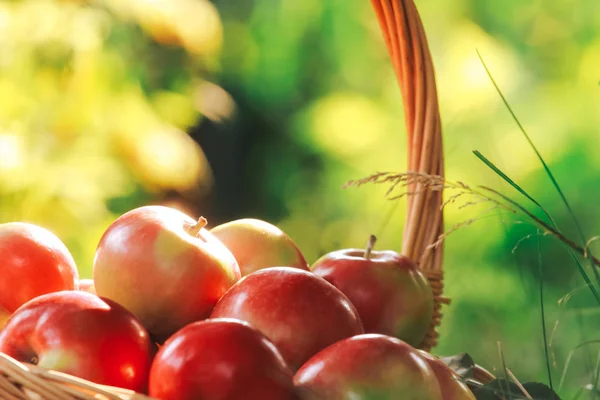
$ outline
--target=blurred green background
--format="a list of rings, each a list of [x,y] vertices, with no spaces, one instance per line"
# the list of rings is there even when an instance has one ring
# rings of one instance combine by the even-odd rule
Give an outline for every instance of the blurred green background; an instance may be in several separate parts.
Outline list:
[[[247,0],[241,1],[167,0],[0,0],[0,222],[27,220],[53,230],[70,248],[83,277],[89,277],[96,245],[104,229],[121,213],[145,204],[165,204],[208,219],[210,226],[241,217],[261,218],[281,226],[299,245],[310,263],[327,251],[343,247],[363,247],[370,233],[378,234],[377,247],[400,250],[406,201],[388,201],[383,186],[342,189],[343,183],[381,171],[404,171],[406,166],[405,132],[401,97],[369,0]],[[566,194],[588,238],[600,233],[600,158],[594,153],[600,144],[600,5],[597,0],[461,1],[418,1],[418,6],[427,32],[436,69],[443,125],[447,178],[472,185],[487,184],[530,206],[471,153],[481,151],[541,202],[569,237],[579,240],[569,215],[530,147],[503,105],[476,55],[478,49]],[[491,371],[501,369],[500,344],[507,365],[522,380],[547,381],[541,321],[538,258],[542,261],[547,326],[554,386],[558,386],[569,352],[583,342],[599,340],[600,313],[569,255],[558,241],[548,236],[527,238],[513,251],[520,239],[536,232],[535,227],[510,215],[493,213],[448,236],[445,246],[446,293],[453,301],[444,311],[440,342],[434,353],[444,355],[466,352]],[[561,393],[568,399],[583,385],[592,382],[600,347],[593,342],[574,353]],[[481,208],[446,208],[446,226],[479,216]],[[558,302],[572,292],[569,302]]]

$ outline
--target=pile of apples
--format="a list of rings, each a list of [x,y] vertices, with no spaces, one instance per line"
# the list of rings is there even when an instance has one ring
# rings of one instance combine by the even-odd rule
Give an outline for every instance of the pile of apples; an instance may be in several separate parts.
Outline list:
[[[0,223],[0,351],[18,360],[104,384],[133,390],[161,400],[233,400],[237,399],[288,400],[364,400],[475,400],[470,390],[448,366],[432,355],[417,348],[427,332],[433,313],[433,297],[428,282],[411,260],[393,251],[375,251],[373,236],[366,249],[344,249],[325,254],[310,266],[292,239],[274,225],[257,219],[239,219],[208,229],[206,219],[195,220],[176,209],[160,206],[142,206],[120,216],[104,231],[93,261],[93,279],[80,279],[74,259],[59,238],[45,228],[24,222]]]

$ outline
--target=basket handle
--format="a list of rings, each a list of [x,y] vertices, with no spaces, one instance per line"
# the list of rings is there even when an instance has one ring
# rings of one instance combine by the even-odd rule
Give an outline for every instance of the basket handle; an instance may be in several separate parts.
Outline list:
[[[408,149],[407,154],[409,172],[419,174],[434,175],[444,178],[443,142],[434,67],[423,25],[414,0],[371,0],[402,94],[407,134]],[[430,281],[434,295],[434,315],[431,328],[422,347],[428,349],[438,344],[435,329],[441,320],[440,305],[450,301],[442,297],[442,280],[443,242],[437,242],[444,230],[441,190],[434,190],[417,180],[409,182],[408,187],[406,223],[403,236],[402,253],[415,261]]]

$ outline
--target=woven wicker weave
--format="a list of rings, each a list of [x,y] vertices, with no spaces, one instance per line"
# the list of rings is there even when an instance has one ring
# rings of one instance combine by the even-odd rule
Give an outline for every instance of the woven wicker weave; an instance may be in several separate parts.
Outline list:
[[[59,372],[46,370],[33,365],[21,363],[0,352],[0,400],[28,400],[32,399],[49,400],[153,400],[152,398],[124,389],[100,385]]]
[[[407,154],[409,172],[431,175],[444,176],[444,163],[441,125],[434,68],[424,28],[416,6],[413,0],[371,0],[383,35],[402,94],[407,134],[408,149]],[[438,334],[436,330],[442,319],[441,306],[449,303],[449,299],[443,297],[443,244],[432,247],[444,230],[443,224],[442,193],[422,186],[418,183],[411,183],[408,188],[408,203],[402,250],[403,254],[416,261],[430,282],[434,296],[434,311],[430,328],[421,346],[422,349],[429,351],[437,344]]]
[[[443,176],[444,166],[441,127],[434,70],[424,29],[418,12],[413,0],[371,0],[372,5],[383,35],[402,94],[408,141],[408,171]],[[442,318],[441,306],[450,302],[443,295],[443,271],[442,266],[443,246],[430,247],[443,232],[442,193],[438,191],[426,190],[415,183],[408,187],[412,194],[408,197],[407,220],[404,233],[402,252],[418,262],[419,267],[429,279],[434,296],[434,311],[430,329],[420,348],[429,351],[437,344],[438,334],[436,330]],[[64,374],[21,363],[0,353],[0,399],[84,400],[89,399],[114,400],[150,400],[151,398],[127,390],[99,385]],[[479,379],[489,381],[494,376],[481,369]]]

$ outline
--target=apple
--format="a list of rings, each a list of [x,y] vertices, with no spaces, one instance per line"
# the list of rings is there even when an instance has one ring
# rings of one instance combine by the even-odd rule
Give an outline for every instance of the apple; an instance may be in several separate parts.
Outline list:
[[[140,392],[146,392],[153,348],[149,335],[139,321],[129,312],[115,302],[81,291],[62,291],[42,295],[25,303],[13,314],[0,334],[0,351],[22,362],[32,363],[44,368],[70,374],[100,384],[115,386]]]
[[[273,267],[254,272],[238,281],[219,301],[211,314],[211,318],[232,318],[245,321],[261,332],[275,344],[294,372],[310,357],[327,346],[339,340],[364,332],[358,313],[350,301],[337,289],[325,280],[307,271],[289,267]]]
[[[21,222],[0,223],[0,321],[3,314],[11,314],[24,303],[43,294],[65,290],[73,290],[77,288],[78,272],[74,259],[65,245],[55,234],[45,228],[33,224]]]
[[[436,377],[442,393],[442,400],[476,400],[475,396],[466,384],[461,380],[460,376],[442,361],[427,352],[423,350],[417,350],[419,353],[425,360],[434,373]]]
[[[297,268],[309,271],[309,266],[302,253],[292,239],[284,232],[274,225],[262,220],[249,218],[245,218],[232,221],[216,226],[209,231],[225,244],[235,257],[240,267],[241,275],[244,276],[261,269],[278,266],[284,266]]]
[[[201,217],[197,222],[179,210],[163,206],[142,206],[120,216],[105,231],[98,245],[94,259],[93,274],[95,289],[98,295],[114,300],[132,312],[142,323],[159,343],[189,323],[207,318],[220,297],[241,277],[237,262],[229,250],[205,228],[207,221]]]
[[[357,309],[366,333],[378,333],[396,337],[415,347],[419,346],[428,331],[433,316],[433,293],[427,280],[411,259],[392,250],[373,251],[376,237],[371,236],[366,250],[356,249],[342,249],[325,254],[310,267],[314,274],[323,278],[335,286],[350,299]]]
[[[84,279],[79,280],[79,290],[88,292],[94,294],[96,294],[94,283],[93,279],[89,279],[88,278]]]
[[[295,374],[294,383],[302,400],[344,400],[348,399],[359,400],[442,400],[442,394],[434,373],[425,361],[413,347],[397,338],[379,334],[363,334],[342,340],[329,346],[309,359]]]
[[[293,374],[276,348],[264,335],[244,322],[233,319],[210,319],[190,324],[178,331],[165,342],[152,363],[149,381],[149,395],[160,400],[190,400],[201,399],[205,400],[236,399],[259,400],[292,400],[297,399],[292,381]]]

